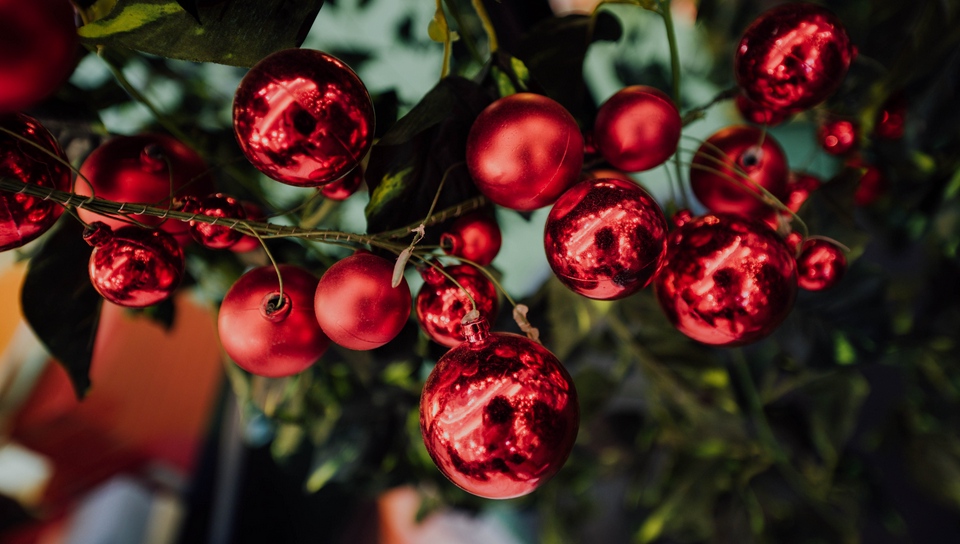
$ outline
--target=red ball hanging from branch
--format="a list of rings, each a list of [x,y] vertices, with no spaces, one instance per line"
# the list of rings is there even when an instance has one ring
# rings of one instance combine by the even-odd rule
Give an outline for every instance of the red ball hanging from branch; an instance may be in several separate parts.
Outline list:
[[[481,266],[489,265],[499,252],[502,244],[502,237],[500,229],[494,215],[487,211],[475,211],[458,218],[440,238],[440,244],[446,254],[464,258]]]
[[[230,227],[238,220],[246,219],[246,211],[242,203],[233,197],[220,193],[216,193],[200,198],[186,200],[183,206],[183,212],[215,217],[224,218],[223,225],[218,225],[195,220],[189,221],[189,230],[192,238],[205,247],[212,249],[227,249],[239,242],[244,235],[242,231]]]
[[[843,277],[847,267],[847,262],[843,251],[836,243],[823,239],[818,238],[808,240],[803,244],[800,254],[797,258],[798,282],[799,287],[811,291],[827,290],[837,284]]]
[[[660,165],[676,152],[681,133],[682,123],[678,109],[665,93],[656,88],[640,85],[626,87],[617,92],[601,105],[597,114],[593,135],[594,144],[606,160],[617,169],[632,172],[648,170]]]
[[[854,149],[857,143],[857,128],[853,121],[846,119],[833,118],[827,120],[819,127],[817,136],[821,146],[828,154],[835,155],[844,155]]]
[[[442,269],[457,282],[460,287],[432,266],[422,271],[424,282],[415,300],[415,313],[422,329],[433,341],[448,347],[454,347],[464,341],[462,330],[461,321],[473,307],[467,294],[471,295],[481,316],[489,322],[494,320],[499,308],[499,302],[496,288],[492,281],[476,268],[471,265],[464,264],[447,267]]]

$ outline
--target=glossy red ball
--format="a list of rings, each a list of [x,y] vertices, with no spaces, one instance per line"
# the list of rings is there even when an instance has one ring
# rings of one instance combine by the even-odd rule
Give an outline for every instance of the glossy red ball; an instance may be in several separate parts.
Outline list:
[[[905,123],[907,108],[907,101],[903,92],[897,92],[890,96],[881,107],[877,115],[874,130],[878,137],[888,139],[898,139],[903,137],[905,130]]]
[[[742,117],[749,123],[771,127],[780,124],[793,114],[791,111],[778,110],[769,108],[759,104],[751,100],[745,95],[741,93],[735,98],[735,104]]]
[[[0,127],[26,139],[30,145],[6,133],[0,133],[0,176],[35,185],[66,191],[70,190],[70,169],[65,165],[69,163],[58,142],[35,118],[22,114],[0,115]],[[35,239],[48,230],[62,214],[62,208],[59,204],[23,194],[0,192],[0,251],[16,248]],[[45,149],[65,162],[59,163],[40,149]]]
[[[336,201],[341,201],[345,200],[354,194],[360,187],[364,181],[364,170],[359,166],[343,177],[320,187],[321,194],[328,199]]]
[[[242,220],[246,218],[246,212],[241,202],[230,196],[220,193],[216,193],[195,200],[195,205],[185,206],[184,211],[208,216],[224,218],[224,226],[193,220],[189,222],[190,233],[194,240],[206,247],[213,249],[228,249],[237,243],[244,235],[242,231],[230,228],[234,220]]]
[[[128,226],[114,230],[102,222],[94,222],[85,232],[84,237],[94,248],[89,260],[89,273],[93,286],[106,300],[121,306],[139,308],[150,306],[169,298],[180,285],[184,271],[184,256],[181,246],[172,236],[162,230]]]
[[[883,196],[888,190],[889,182],[881,171],[874,165],[865,162],[859,159],[854,159],[848,163],[848,166],[858,169],[861,174],[856,186],[853,197],[854,204],[861,207],[871,205]]]
[[[791,172],[788,177],[787,194],[784,204],[793,212],[797,213],[809,197],[811,193],[819,189],[822,184],[819,178],[811,174],[802,172]]]
[[[609,300],[624,298],[647,286],[660,267],[664,255],[668,225],[662,210],[650,195],[635,183],[617,179],[597,179],[580,182],[565,192],[552,208],[545,223],[544,242],[547,261],[560,282],[578,294],[594,299]]]
[[[682,121],[677,107],[665,93],[656,88],[640,85],[623,87],[599,107],[594,127],[594,142],[601,155],[615,168],[630,172],[649,170],[663,163],[676,152],[681,133]]]
[[[791,2],[777,6],[761,14],[744,32],[736,53],[734,67],[738,85],[750,99],[767,108],[784,111],[807,109],[823,101],[837,90],[846,74],[856,52],[841,21],[827,9],[812,3]]]
[[[433,341],[448,347],[454,347],[464,341],[461,322],[464,317],[473,307],[467,292],[473,297],[480,315],[489,322],[494,320],[499,308],[499,302],[497,290],[493,282],[475,267],[466,264],[446,267],[443,270],[459,283],[460,287],[431,266],[422,272],[424,282],[415,299],[415,313],[422,329]]]
[[[486,266],[490,264],[499,252],[502,244],[502,235],[495,217],[491,212],[483,211],[476,211],[462,216],[453,222],[449,229],[441,235],[440,242],[446,254],[464,258],[481,266]]]
[[[818,130],[818,139],[821,146],[826,152],[832,155],[842,155],[846,154],[856,146],[857,140],[857,130],[856,126],[852,121],[845,119],[830,119],[823,123]]]
[[[313,297],[319,280],[304,268],[291,265],[279,265],[280,275],[283,279],[281,295],[277,271],[273,266],[265,266],[249,270],[233,284],[222,301],[218,318],[218,328],[220,341],[227,355],[240,367],[254,374],[269,377],[290,376],[304,371],[316,362],[329,347],[329,340],[318,325],[314,310]]]
[[[760,222],[728,214],[700,216],[672,232],[669,238],[664,265],[654,281],[656,296],[666,316],[677,329],[694,340],[715,346],[734,346],[748,344],[763,338],[775,330],[792,309],[797,289],[797,273],[793,255],[780,237]]]
[[[563,106],[548,97],[530,93],[519,93],[499,99],[482,111],[473,124],[468,135],[466,157],[469,172],[480,191],[496,204],[519,211],[530,211],[553,203],[567,188],[578,180],[583,161],[583,139],[575,119]]]
[[[847,268],[847,262],[843,250],[836,244],[824,239],[812,239],[805,242],[797,259],[798,283],[799,287],[809,291],[817,291],[831,288],[841,280]]]
[[[756,127],[742,125],[724,128],[714,134],[699,148],[691,162],[690,181],[691,188],[698,200],[712,212],[729,213],[753,217],[761,217],[769,214],[773,208],[763,200],[757,184],[782,202],[786,195],[789,170],[785,153],[771,135]]]
[[[69,0],[0,0],[0,95],[0,113],[9,113],[29,108],[55,92],[67,79],[73,71],[79,57],[79,44],[73,6]]]
[[[318,322],[323,330],[332,341],[345,348],[356,350],[369,350],[385,345],[398,335],[410,317],[412,298],[408,284],[403,277],[397,287],[391,286],[395,263],[369,253],[357,253],[339,261],[329,268],[321,278],[315,294],[315,308]]]
[[[456,485],[472,494],[491,499],[506,499],[529,494],[557,472],[563,466],[573,447],[579,427],[579,407],[577,393],[572,379],[557,358],[543,346],[525,337],[513,334],[488,332],[486,322],[482,320],[464,327],[467,340],[441,357],[425,383],[420,402],[420,428],[427,451],[441,472]]]
[[[366,87],[354,71],[339,59],[323,52],[309,49],[286,49],[269,55],[251,68],[241,81],[234,98],[233,113],[234,131],[238,142],[247,159],[260,171],[277,181],[296,186],[318,186],[337,180],[358,167],[372,144],[375,120],[373,105]]]

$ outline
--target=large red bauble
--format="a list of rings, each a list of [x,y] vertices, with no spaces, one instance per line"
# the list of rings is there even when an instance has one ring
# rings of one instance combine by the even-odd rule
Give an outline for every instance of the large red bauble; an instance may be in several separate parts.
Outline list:
[[[681,133],[682,123],[678,109],[665,93],[656,88],[640,85],[624,87],[610,97],[599,109],[594,126],[594,143],[601,154],[613,167],[630,172],[649,170],[663,163],[676,152]]]
[[[55,92],[71,74],[77,62],[79,44],[72,3],[68,0],[0,0],[0,113],[8,113],[28,108]]]
[[[89,260],[89,273],[93,286],[106,300],[121,306],[137,308],[147,307],[169,298],[180,284],[184,271],[184,254],[178,242],[163,230],[128,226],[114,230],[102,222],[95,222],[85,231],[84,238],[94,249]]]
[[[836,244],[824,239],[812,239],[805,242],[797,259],[798,285],[805,290],[816,291],[827,289],[837,284],[842,278],[846,270],[847,262],[843,250]]]
[[[264,174],[278,181],[295,186],[319,186],[341,178],[359,165],[372,144],[375,120],[372,102],[366,88],[358,76],[341,60],[320,51],[305,49],[287,49],[271,54],[258,63],[245,75],[235,94],[233,110],[234,131],[241,149],[251,163]]]
[[[844,155],[854,148],[857,142],[857,130],[856,126],[852,121],[845,119],[829,119],[822,124],[818,130],[818,139],[821,146],[828,154],[835,155]]]
[[[75,192],[81,195],[92,195],[114,201],[146,204],[161,207],[171,206],[170,197],[204,196],[214,191],[213,180],[205,162],[195,151],[173,138],[159,133],[133,136],[118,136],[101,145],[88,156],[80,167],[80,176],[75,185]],[[188,223],[174,219],[164,219],[138,214],[134,219],[146,225],[158,226],[175,237],[182,244],[189,243],[190,237]],[[115,229],[129,225],[127,221],[101,215],[85,210],[79,210],[80,217],[87,223],[101,221]]]
[[[635,293],[647,285],[660,267],[664,255],[668,225],[663,212],[651,196],[635,183],[611,178],[582,181],[565,192],[552,208],[545,225],[544,243],[548,263],[559,280],[574,292],[593,299],[606,300],[620,299]]]
[[[489,265],[497,255],[502,245],[502,235],[493,213],[482,211],[477,211],[462,216],[455,221],[446,232],[441,235],[440,242],[446,254],[464,258],[481,266]]]
[[[735,56],[735,72],[738,84],[744,93],[754,102],[771,109],[784,111],[806,109],[820,103],[837,90],[846,74],[855,53],[844,26],[832,12],[813,3],[786,3],[764,12],[744,32]]]
[[[396,288],[391,286],[395,263],[369,253],[358,253],[341,260],[329,268],[321,278],[315,294],[315,307],[317,319],[322,329],[332,341],[343,347],[355,350],[367,350],[377,348],[393,340],[400,332],[410,316],[412,299],[408,285],[404,277]]]
[[[468,134],[466,160],[470,174],[480,191],[496,204],[519,211],[530,211],[553,203],[567,188],[578,180],[583,161],[583,139],[575,119],[563,106],[548,97],[530,93],[518,93],[497,100],[480,113]]]
[[[30,184],[67,191],[70,187],[70,170],[66,165],[68,161],[56,139],[35,119],[23,114],[0,115],[0,127],[19,135],[40,148],[21,141],[6,133],[0,134],[0,177],[6,177]],[[16,248],[35,239],[48,230],[62,213],[62,208],[59,204],[23,194],[0,192],[0,251]],[[44,149],[65,161],[61,163],[40,150]]]
[[[560,469],[571,452],[579,427],[579,405],[574,383],[562,365],[550,351],[528,338],[513,334],[488,332],[486,321],[480,320],[464,326],[465,342],[447,352],[438,362],[425,383],[420,402],[420,427],[426,449],[441,472],[456,485],[472,494],[491,499],[507,499],[531,493]]]
[[[218,319],[218,328],[221,344],[228,355],[238,366],[254,374],[269,377],[281,377],[300,373],[315,363],[329,346],[329,340],[320,328],[315,317],[313,298],[318,282],[317,278],[307,270],[293,265],[278,265],[282,280],[282,298],[277,270],[271,265],[253,269],[241,276],[228,291],[220,307]]]
[[[770,109],[751,100],[745,95],[741,93],[736,96],[735,102],[736,106],[744,120],[757,125],[772,126],[778,125],[788,118],[793,113],[789,111]]]
[[[654,282],[656,295],[665,314],[678,330],[697,341],[715,346],[734,346],[752,343],[770,334],[786,317],[792,308],[797,289],[797,276],[794,258],[787,246],[776,233],[760,222],[728,214],[700,216],[673,231],[669,237],[665,262]]]
[[[359,188],[364,180],[364,172],[362,167],[358,167],[343,177],[320,187],[321,192],[325,198],[336,201],[341,201],[345,200],[354,194]]]
[[[489,321],[493,321],[499,308],[499,302],[496,288],[492,281],[476,268],[471,265],[464,264],[445,267],[444,271],[457,282],[459,286],[432,267],[425,269],[422,274],[424,282],[415,300],[415,313],[422,329],[433,341],[448,347],[453,347],[464,341],[462,331],[461,320],[472,308],[467,292],[473,297],[477,309],[482,317]]]
[[[192,236],[197,242],[206,247],[213,249],[227,249],[239,242],[244,235],[242,231],[230,228],[234,221],[246,219],[246,212],[242,203],[233,197],[220,193],[216,193],[199,199],[191,199],[189,204],[184,207],[184,211],[208,216],[224,218],[223,225],[217,225],[195,220],[189,221],[189,229]]]
[[[690,185],[698,200],[712,212],[727,213],[756,217],[768,215],[773,209],[760,198],[761,192],[755,185],[763,187],[782,202],[786,195],[789,170],[785,153],[771,135],[755,127],[743,125],[724,128],[712,135],[698,150],[691,163]]]

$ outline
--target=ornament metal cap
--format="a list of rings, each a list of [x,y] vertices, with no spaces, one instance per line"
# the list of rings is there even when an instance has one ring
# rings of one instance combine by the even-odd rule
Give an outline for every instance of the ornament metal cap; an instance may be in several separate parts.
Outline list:
[[[489,336],[489,326],[485,318],[481,317],[478,312],[475,310],[468,313],[461,322],[463,335],[467,343],[475,344],[484,343]]]

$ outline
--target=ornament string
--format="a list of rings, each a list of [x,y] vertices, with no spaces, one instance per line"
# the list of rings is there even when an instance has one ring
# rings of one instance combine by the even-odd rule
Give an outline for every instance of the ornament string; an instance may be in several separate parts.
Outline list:
[[[482,0],[471,0],[472,6],[480,21],[488,39],[488,47],[491,54],[495,52],[499,49],[498,41],[494,27],[484,6]]]

